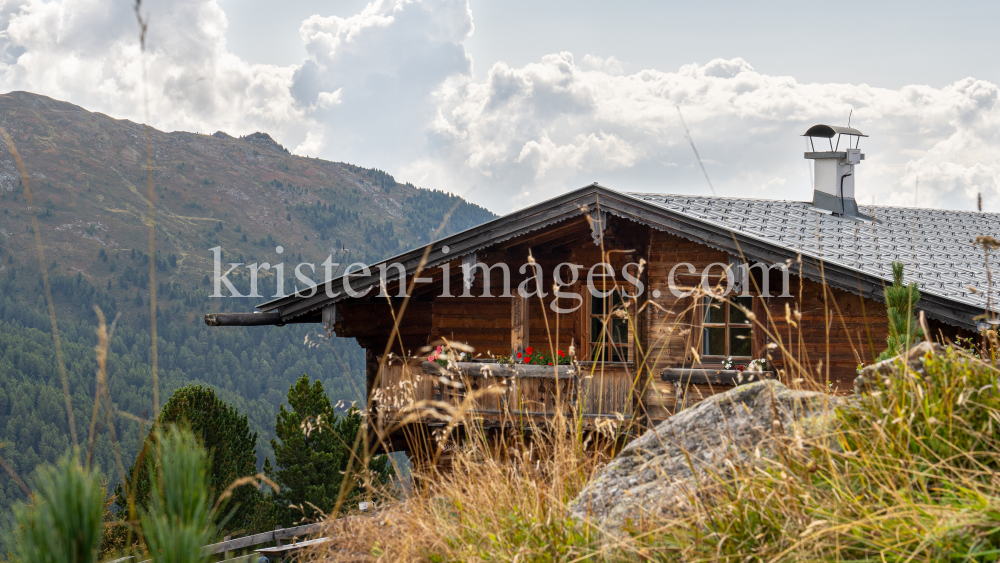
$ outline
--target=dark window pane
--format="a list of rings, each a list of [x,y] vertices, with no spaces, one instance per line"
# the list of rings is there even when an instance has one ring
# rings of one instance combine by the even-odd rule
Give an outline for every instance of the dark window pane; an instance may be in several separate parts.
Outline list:
[[[749,321],[744,312],[739,308],[740,306],[744,307],[749,311],[752,307],[752,298],[748,297],[733,297],[729,305],[730,313],[729,324],[749,324]]]
[[[604,304],[604,299],[595,295],[591,294],[591,315],[602,315],[605,313]]]
[[[595,346],[592,351],[592,361],[598,362],[606,360],[605,347],[603,346]]]
[[[613,341],[619,343],[627,343],[628,339],[628,324],[626,319],[612,318],[610,324]]]
[[[619,346],[610,348],[610,361],[614,361],[618,362],[627,361],[623,354],[627,354],[627,348]]]
[[[603,318],[595,317],[591,317],[590,340],[593,344],[594,343],[602,341]]]
[[[743,356],[747,357],[751,356],[752,349],[751,344],[751,328],[734,328],[730,329],[730,356]]]
[[[722,326],[717,328],[705,328],[703,338],[703,347],[702,354],[708,356],[726,356],[725,343],[725,337],[726,331]]]
[[[725,311],[722,303],[709,297],[705,297],[703,305],[705,309],[704,323],[712,323],[723,324],[726,322],[725,317]]]
[[[752,310],[752,297],[735,297],[731,299],[730,308],[730,324],[749,324],[749,321],[744,312],[738,307],[742,306],[748,311]]]
[[[616,290],[612,292],[610,297],[611,301],[611,309],[613,310],[623,306],[623,302],[622,297],[620,291],[622,290]]]

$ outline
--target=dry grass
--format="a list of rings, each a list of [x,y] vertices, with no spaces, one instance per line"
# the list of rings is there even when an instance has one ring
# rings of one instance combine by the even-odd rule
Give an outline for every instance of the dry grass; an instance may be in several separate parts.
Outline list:
[[[553,433],[535,427],[531,441],[509,436],[503,445],[487,439],[485,434],[471,433],[469,439],[454,449],[444,448],[450,455],[447,469],[439,470],[434,466],[415,469],[412,495],[373,517],[331,521],[329,535],[349,539],[347,544],[339,542],[324,554],[337,560],[415,561],[420,560],[476,561],[482,560],[570,560],[591,552],[592,537],[574,525],[566,506],[607,458],[593,443],[593,436],[581,437],[567,418],[555,423]]]

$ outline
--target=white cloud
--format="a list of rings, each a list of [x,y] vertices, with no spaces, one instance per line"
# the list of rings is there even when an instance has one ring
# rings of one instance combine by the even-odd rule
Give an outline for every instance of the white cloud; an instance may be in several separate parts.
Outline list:
[[[312,16],[302,23],[300,34],[309,56],[299,65],[287,67],[252,64],[227,51],[225,37],[227,19],[217,0],[148,0],[143,3],[150,21],[146,63],[152,124],[160,129],[243,134],[262,129],[297,152],[391,169],[420,156],[423,134],[434,111],[431,93],[447,76],[470,73],[472,62],[461,43],[473,32],[471,15],[466,0],[377,0],[358,14],[348,18]],[[123,118],[144,122],[141,60],[137,26],[130,2],[115,0],[6,0],[0,9],[0,90],[30,90]]]
[[[212,132],[219,128],[239,133],[262,128],[281,135],[304,135],[304,113],[295,107],[289,90],[292,80],[292,69],[250,64],[225,51],[226,16],[215,0],[155,0],[145,3],[150,21],[146,55],[151,119],[157,127],[169,130],[180,129]],[[4,55],[0,63],[0,86],[5,90],[26,90],[73,102],[88,109],[144,122],[142,67],[137,24],[130,3],[107,0],[7,1],[0,10],[8,24],[0,34],[0,46]]]
[[[337,92],[337,105],[321,104],[310,114],[324,138],[322,154],[328,157],[392,169],[423,156],[425,150],[424,133],[434,112],[432,94],[449,76],[470,74],[472,62],[461,43],[473,32],[471,13],[465,0],[400,0],[370,3],[361,13],[347,18],[312,16],[303,22],[299,32],[309,57],[295,71],[291,92],[299,105],[314,105],[327,92]]]
[[[1000,207],[1000,116],[997,85],[969,78],[941,88],[918,86],[890,89],[848,84],[801,84],[792,77],[764,75],[743,59],[718,59],[673,70],[630,70],[627,61],[559,52],[518,68],[498,61],[482,79],[475,78],[464,43],[474,30],[467,0],[378,0],[351,17],[316,15],[306,19],[299,30],[308,58],[290,67],[252,64],[228,52],[225,41],[226,15],[216,0],[146,0],[151,21],[147,58],[152,123],[162,129],[243,134],[262,129],[299,153],[383,168],[419,185],[452,190],[502,212],[596,181],[616,189],[706,194],[708,188],[683,132],[676,107],[680,107],[719,195],[808,199],[812,195],[801,133],[816,122],[843,124],[853,109],[852,124],[873,136],[861,142],[867,159],[858,170],[859,200],[912,205],[918,176],[920,205],[970,209],[981,190],[990,209]],[[0,89],[38,92],[119,117],[143,121],[141,70],[136,25],[130,3],[117,0],[0,0]]]
[[[714,60],[704,65],[690,64],[672,72],[644,70],[629,75],[589,58],[580,66],[570,53],[559,53],[517,69],[498,62],[481,82],[468,79],[443,93],[433,131],[443,155],[439,166],[451,173],[454,186],[488,177],[493,189],[479,198],[497,209],[516,207],[596,180],[617,189],[708,194],[709,190],[684,134],[676,106],[680,108],[719,195],[811,199],[809,171],[803,158],[804,140],[799,136],[813,123],[845,124],[852,109],[851,123],[873,137],[861,141],[868,158],[859,169],[858,191],[860,201],[913,205],[915,178],[920,175],[920,205],[970,209],[979,190],[994,208],[1000,203],[1000,146],[996,142],[998,126],[997,86],[970,78],[939,89],[915,85],[896,90],[845,84],[800,84],[794,78],[759,74],[744,59]]]

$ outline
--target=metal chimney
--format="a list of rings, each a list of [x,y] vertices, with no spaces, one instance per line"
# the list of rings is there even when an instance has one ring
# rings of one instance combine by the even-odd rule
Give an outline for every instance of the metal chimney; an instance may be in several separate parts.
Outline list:
[[[803,136],[809,137],[811,152],[805,152],[805,158],[814,161],[814,192],[813,203],[814,207],[831,212],[835,215],[870,221],[871,218],[860,213],[855,198],[854,167],[866,158],[860,151],[858,145],[861,137],[868,137],[856,129],[822,124],[811,126]],[[828,139],[830,151],[816,151],[814,138]],[[842,135],[847,137],[845,149],[839,150]],[[837,137],[835,147],[833,137]]]

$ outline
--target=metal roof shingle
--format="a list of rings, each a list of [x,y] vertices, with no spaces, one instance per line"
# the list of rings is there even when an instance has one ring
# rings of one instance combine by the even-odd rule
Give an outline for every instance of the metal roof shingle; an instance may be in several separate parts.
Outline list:
[[[664,194],[628,193],[633,196],[658,206],[699,220],[712,222],[806,255],[874,274],[891,284],[891,262],[898,261],[905,263],[906,282],[916,281],[922,292],[985,308],[987,304],[987,266],[982,250],[974,246],[975,236],[986,235],[1000,237],[1000,214],[963,211],[875,206],[859,206],[860,212],[876,218],[876,222],[864,222],[816,211],[810,202],[668,195]],[[990,267],[994,288],[1000,287],[1000,265],[990,256]],[[974,286],[980,293],[969,292],[967,286]],[[997,302],[999,297],[995,294],[990,301]]]

